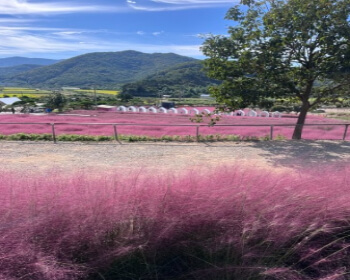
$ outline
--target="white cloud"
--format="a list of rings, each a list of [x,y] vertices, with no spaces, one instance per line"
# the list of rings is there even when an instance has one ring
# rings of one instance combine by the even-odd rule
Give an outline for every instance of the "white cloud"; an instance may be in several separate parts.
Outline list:
[[[137,31],[137,35],[145,35],[145,32],[141,31]]]
[[[230,0],[151,0],[152,2],[170,4],[183,5],[202,4],[221,4],[225,3],[227,4],[231,4],[236,1]]]
[[[159,31],[161,32],[153,32],[152,35],[154,36],[158,36],[164,33],[164,31]]]
[[[31,19],[15,18],[0,18],[0,23],[13,24],[17,24],[22,23],[20,24],[34,22],[37,20]]]
[[[67,1],[63,2],[36,2],[25,0],[0,0],[0,14],[14,15],[37,14],[54,14],[79,12],[112,12],[121,11],[125,10],[125,7],[118,7],[114,6],[112,7],[93,5],[73,4]]]
[[[239,3],[239,0],[139,0],[135,1],[131,0],[127,0],[128,5],[132,8],[136,10],[145,11],[171,11],[189,9],[210,8],[214,7],[231,6],[235,4]]]
[[[201,57],[200,45],[176,45],[148,44],[123,41],[113,36],[110,36],[103,39],[99,37],[100,30],[72,30],[49,28],[37,28],[37,31],[33,32],[33,28],[28,27],[24,28],[8,28],[0,26],[0,56],[3,57],[18,55],[37,57],[68,58],[77,55],[90,52],[119,51],[130,49],[150,53],[156,52],[165,53],[172,52],[188,56]]]

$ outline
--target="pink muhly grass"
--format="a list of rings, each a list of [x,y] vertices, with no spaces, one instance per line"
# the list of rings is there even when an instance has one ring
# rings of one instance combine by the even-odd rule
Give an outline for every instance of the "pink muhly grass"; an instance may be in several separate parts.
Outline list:
[[[248,279],[346,280],[350,269],[350,240],[349,236],[350,198],[349,167],[323,168],[295,174],[279,173],[234,165],[213,170],[194,169],[182,175],[158,174],[148,175],[147,170],[133,171],[123,175],[117,172],[106,171],[98,175],[94,173],[76,173],[73,177],[54,171],[48,174],[36,175],[1,172],[0,188],[0,279],[41,279],[205,279],[235,280]]]
[[[46,115],[42,116],[28,115],[0,115],[0,122],[17,122],[46,123],[48,124],[23,125],[19,124],[3,125],[0,124],[0,134],[31,133],[39,134],[51,132],[51,128],[50,123],[63,123],[56,125],[56,131],[57,135],[66,134],[91,135],[105,135],[110,136],[114,133],[112,125],[87,125],[65,124],[66,123],[107,123],[152,124],[156,125],[163,124],[172,125],[176,124],[189,125],[197,125],[190,121],[190,115],[172,114],[128,113],[104,113],[93,111],[86,111],[87,116],[55,115]],[[269,134],[270,129],[269,125],[290,124],[290,127],[274,126],[274,136],[282,135],[288,139],[290,139],[293,132],[293,128],[296,122],[295,115],[290,118],[285,117],[281,118],[247,117],[229,116],[222,116],[221,120],[216,124],[220,125],[224,124],[249,125],[266,125],[268,126],[224,127],[217,126],[213,127],[204,126],[200,128],[200,135],[218,134],[225,135],[239,135],[242,137],[263,137]],[[342,139],[344,131],[344,126],[333,126],[334,123],[342,123],[342,121],[309,115],[306,121],[307,124],[330,124],[326,126],[305,126],[303,137],[306,139]],[[177,135],[181,136],[190,135],[194,136],[196,132],[195,127],[177,126],[172,127],[162,126],[141,126],[134,125],[130,126],[118,126],[118,133],[126,135],[140,135],[156,137],[161,137],[165,135]]]

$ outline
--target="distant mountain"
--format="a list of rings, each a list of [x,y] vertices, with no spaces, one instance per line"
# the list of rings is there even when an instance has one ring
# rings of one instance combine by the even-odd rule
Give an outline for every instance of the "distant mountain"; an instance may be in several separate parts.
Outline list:
[[[0,80],[2,80],[13,76],[14,75],[21,73],[37,68],[42,67],[41,65],[23,64],[21,65],[14,66],[8,67],[0,67]]]
[[[8,78],[4,82],[22,85],[40,87],[60,87],[65,86],[88,87],[95,86],[101,88],[111,88],[125,83],[132,82],[145,78],[147,76],[184,62],[196,61],[195,59],[171,53],[164,54],[160,53],[149,54],[133,51],[124,51],[120,52],[111,52],[91,53],[75,57],[50,65],[31,70]]]
[[[50,65],[59,62],[60,60],[47,59],[43,58],[36,58],[18,57],[10,57],[6,58],[0,58],[0,67],[9,67],[21,65],[25,64],[28,65]]]
[[[208,93],[206,88],[210,85],[219,83],[218,81],[208,78],[202,70],[203,68],[201,61],[192,61],[186,63],[180,64],[168,69],[146,77],[147,78],[131,83],[125,84],[122,88],[122,93],[126,94],[130,94],[134,96],[140,96],[157,97],[161,94],[166,95],[171,95],[174,97],[197,97],[201,94]]]

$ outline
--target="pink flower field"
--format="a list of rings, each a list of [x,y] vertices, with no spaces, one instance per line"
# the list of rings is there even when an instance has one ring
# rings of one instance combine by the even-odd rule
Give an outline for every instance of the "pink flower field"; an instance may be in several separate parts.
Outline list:
[[[230,116],[223,116],[216,126],[212,127],[208,127],[205,120],[201,123],[194,123],[190,121],[190,115],[168,114],[134,113],[126,113],[112,112],[106,113],[94,111],[78,111],[79,115],[30,115],[26,114],[16,115],[0,115],[0,134],[7,135],[19,133],[31,133],[40,134],[53,132],[50,123],[55,123],[55,130],[57,135],[67,134],[88,135],[97,135],[112,136],[114,132],[112,125],[107,125],[112,123],[123,124],[117,126],[117,133],[125,135],[137,135],[157,137],[161,137],[166,135],[177,136],[196,135],[196,125],[200,126],[199,135],[238,135],[242,138],[249,137],[262,137],[270,135],[270,126],[274,125],[274,137],[280,135],[290,140],[296,121],[296,116],[286,116],[279,118],[246,117]],[[311,115],[307,119],[307,124],[314,124],[311,126],[304,126],[303,139],[331,139],[338,140],[342,139],[345,129],[345,125],[333,125],[344,122]],[[223,125],[242,125],[237,127],[223,126]],[[12,123],[31,123],[29,124],[14,124]],[[326,126],[316,125],[318,124],[327,124]],[[291,125],[286,127],[277,125]],[[82,123],[87,125],[81,125],[76,123]],[[346,139],[350,137],[348,132]]]
[[[183,174],[151,174],[137,170],[122,174],[114,171],[106,171],[95,174],[78,173],[68,176],[55,171],[43,174],[19,174],[0,171],[0,280],[141,280],[199,280],[348,280],[350,270],[350,240],[349,236],[350,198],[350,167],[330,167],[292,173],[274,173],[236,165],[216,168],[212,171],[196,169]]]

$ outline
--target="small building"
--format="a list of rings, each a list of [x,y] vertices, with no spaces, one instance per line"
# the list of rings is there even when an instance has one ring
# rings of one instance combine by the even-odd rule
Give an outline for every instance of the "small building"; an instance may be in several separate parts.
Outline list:
[[[13,104],[16,102],[20,101],[22,100],[16,97],[6,97],[4,98],[0,98],[0,106],[12,105]]]
[[[116,106],[104,105],[100,105],[96,106],[97,110],[102,111],[117,111],[117,107]]]
[[[200,97],[200,99],[210,99],[212,100],[215,99],[208,94],[201,94]]]
[[[62,90],[65,90],[63,91],[68,90],[80,90],[80,88],[76,87],[62,87]]]

